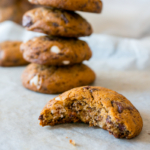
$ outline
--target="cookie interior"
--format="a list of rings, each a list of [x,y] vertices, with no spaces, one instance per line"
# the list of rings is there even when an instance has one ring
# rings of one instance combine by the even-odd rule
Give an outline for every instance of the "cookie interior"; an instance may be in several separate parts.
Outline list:
[[[140,133],[133,133],[134,132],[128,130],[128,125],[126,126],[123,121],[120,122],[119,120],[112,118],[109,111],[111,108],[110,109],[106,108],[100,100],[95,103],[92,104],[90,101],[94,102],[94,98],[95,96],[93,94],[94,90],[98,90],[97,89],[90,89],[86,89],[86,90],[90,96],[90,100],[82,95],[78,97],[78,99],[77,100],[75,95],[72,99],[68,97],[63,98],[63,96],[56,97],[56,98],[52,100],[46,105],[41,114],[39,118],[40,122],[40,125],[44,126],[49,125],[53,126],[54,125],[64,123],[72,123],[83,122],[88,124],[91,126],[96,126],[104,129],[107,130],[117,138],[131,138]],[[131,103],[131,105],[126,103],[120,102],[118,102],[114,100],[109,103],[113,106],[109,106],[116,110],[115,113],[117,112],[120,115],[124,110],[124,115],[129,114],[133,114],[137,111]],[[138,132],[142,131],[140,129]],[[138,124],[138,121],[135,123]],[[132,137],[131,136],[132,133]]]

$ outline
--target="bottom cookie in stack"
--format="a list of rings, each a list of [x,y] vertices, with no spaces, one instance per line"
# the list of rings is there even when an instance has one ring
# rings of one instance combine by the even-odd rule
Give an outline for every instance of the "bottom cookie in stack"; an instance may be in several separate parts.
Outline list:
[[[78,64],[70,66],[63,66],[59,67],[55,66],[47,66],[35,64],[33,63],[34,64],[30,64],[25,70],[22,75],[22,80],[23,86],[30,90],[42,93],[51,94],[55,94],[63,92],[68,90],[72,88],[91,84],[95,79],[95,73],[87,66],[83,64]]]

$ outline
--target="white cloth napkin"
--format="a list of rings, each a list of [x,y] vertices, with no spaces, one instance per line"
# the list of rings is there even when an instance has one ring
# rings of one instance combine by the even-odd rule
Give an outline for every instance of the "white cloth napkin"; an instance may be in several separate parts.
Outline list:
[[[84,62],[91,66],[93,66],[93,64],[100,69],[109,70],[150,70],[150,37],[147,37],[139,39],[126,38],[114,36],[112,36],[104,34],[93,34],[92,36],[88,37],[81,38],[81,39],[86,40],[91,48],[93,53],[93,57],[92,58],[89,62]],[[26,31],[25,29],[18,25],[12,22],[8,21],[7,21],[0,24],[0,43],[1,41],[10,40],[17,40],[26,41],[36,36],[37,36],[44,35],[39,33]]]
[[[102,33],[120,36],[135,38],[139,38],[147,36],[150,36],[150,8],[149,10],[150,4],[150,0],[103,0],[103,5],[104,3],[102,14],[100,14],[82,13],[82,14],[92,25],[96,33]]]

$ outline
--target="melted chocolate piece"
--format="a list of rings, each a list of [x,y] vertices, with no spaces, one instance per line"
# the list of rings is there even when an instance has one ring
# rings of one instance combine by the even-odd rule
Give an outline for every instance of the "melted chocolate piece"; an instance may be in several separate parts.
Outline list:
[[[125,131],[126,128],[125,127],[123,124],[119,124],[118,127],[120,131]]]
[[[107,123],[111,123],[111,117],[109,115],[106,120]]]
[[[121,113],[122,113],[124,109],[133,110],[133,108],[129,106],[124,106],[126,105],[122,106],[124,105],[120,102],[118,102],[112,101],[111,103],[113,107],[115,103],[116,104],[118,108],[118,112]]]
[[[91,87],[89,86],[85,87],[82,88],[85,89],[89,90]]]
[[[43,120],[44,119],[42,114],[41,116],[40,114],[39,119],[39,120]]]
[[[24,16],[23,19],[23,23],[22,23],[24,27],[29,27],[33,24],[32,19],[30,16]]]
[[[58,27],[60,25],[56,23],[52,23],[54,27]]]
[[[91,93],[95,91],[99,91],[98,90],[97,88],[92,88],[90,91]]]
[[[124,108],[120,102],[118,102],[112,101],[111,103],[113,107],[115,103],[116,104],[118,108],[118,112],[121,113],[123,112]]]
[[[67,25],[67,23],[69,23],[68,19],[66,18],[65,14],[62,14],[61,17]]]

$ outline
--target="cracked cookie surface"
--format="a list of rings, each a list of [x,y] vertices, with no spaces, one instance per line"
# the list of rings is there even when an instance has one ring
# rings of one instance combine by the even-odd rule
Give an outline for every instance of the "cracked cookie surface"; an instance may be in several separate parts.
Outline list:
[[[91,35],[93,31],[91,26],[86,20],[76,13],[74,12],[72,12],[61,10],[51,8],[47,8],[41,7],[42,8],[37,8],[29,11],[24,15],[23,20],[23,26],[26,27],[27,30],[44,33],[48,35],[54,36],[69,37],[74,37],[87,36]]]
[[[81,87],[70,90],[49,101],[43,109],[39,118],[40,122],[40,125],[44,126],[49,125],[54,125],[63,123],[80,122],[88,123],[91,126],[97,126],[106,130],[107,130],[117,138],[127,138],[129,139],[134,137],[138,135],[141,131],[143,126],[143,122],[139,112],[138,111],[128,99],[127,99],[122,95],[114,91],[101,87],[93,87],[88,86],[84,87]]]
[[[43,37],[37,37],[21,45],[21,50],[23,54],[24,59],[30,62],[39,64],[44,65],[53,65],[58,66],[71,65],[75,64],[80,63],[85,60],[89,60],[91,58],[92,54],[92,53],[87,43],[83,41],[76,39],[64,38],[60,38],[45,36],[41,36]]]
[[[64,9],[72,11],[83,11],[87,12],[100,13],[102,9],[102,1],[98,0],[29,0],[29,2],[33,3],[31,4],[41,5],[48,6],[60,9]]]
[[[22,42],[18,41],[7,41],[0,43],[0,66],[9,67],[14,66],[18,66],[27,65],[28,63],[29,62],[25,61],[23,57],[21,52],[20,51],[20,46]]]
[[[76,87],[84,85],[88,85],[95,81],[95,73],[87,66],[83,64],[79,64],[71,66],[58,67],[54,66],[47,66],[35,64],[30,64],[25,70],[22,75],[22,80],[23,86],[33,91],[39,92],[42,93],[52,94],[61,93],[70,89]]]

